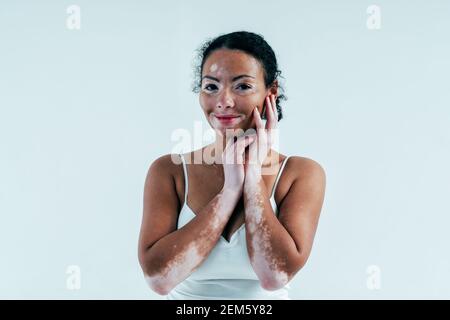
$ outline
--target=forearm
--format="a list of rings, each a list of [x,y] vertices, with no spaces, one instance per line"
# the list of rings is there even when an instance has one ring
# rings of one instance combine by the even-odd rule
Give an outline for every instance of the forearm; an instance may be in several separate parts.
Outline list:
[[[229,189],[222,189],[194,218],[181,228],[173,232],[162,238],[151,247],[145,255],[145,271],[146,279],[152,289],[161,294],[167,294],[175,286],[186,278],[204,261],[216,244],[238,201],[241,195]]]
[[[270,290],[274,290],[283,286],[289,281],[295,272],[291,263],[299,254],[294,241],[282,224],[279,221],[275,215],[271,206],[267,189],[258,170],[253,171],[249,170],[246,174],[246,179],[244,185],[244,199],[246,231],[247,247],[251,263],[264,288]]]

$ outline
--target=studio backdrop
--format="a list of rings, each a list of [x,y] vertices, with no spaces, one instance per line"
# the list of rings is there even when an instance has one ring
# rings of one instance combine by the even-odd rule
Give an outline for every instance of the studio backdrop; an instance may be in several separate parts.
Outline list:
[[[276,52],[285,90],[284,117],[280,123],[280,152],[314,159],[325,169],[327,180],[326,194],[311,255],[291,284],[291,299],[345,299],[450,298],[450,203],[450,89],[450,2],[445,0],[417,1],[396,0],[362,1],[229,1],[218,3],[207,1],[112,1],[98,0],[54,1],[8,0],[0,2],[0,299],[164,299],[147,286],[138,261],[137,246],[142,215],[144,182],[150,164],[161,155],[185,150],[177,150],[176,132],[185,131],[208,139],[209,128],[192,87],[196,50],[206,39],[230,32],[244,30],[262,35]]]

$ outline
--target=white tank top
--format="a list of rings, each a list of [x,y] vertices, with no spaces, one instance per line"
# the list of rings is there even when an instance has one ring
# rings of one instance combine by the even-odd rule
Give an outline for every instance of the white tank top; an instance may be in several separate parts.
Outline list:
[[[287,291],[291,288],[287,283],[283,288],[273,291],[266,290],[261,287],[259,279],[254,271],[249,258],[246,245],[245,222],[241,227],[232,234],[229,242],[221,235],[219,240],[208,256],[196,270],[169,292],[165,299],[172,300],[185,300],[196,299],[200,300],[217,299],[265,299],[269,300],[284,299],[290,299]],[[180,211],[178,219],[177,228],[179,229],[189,222],[195,215],[186,202],[188,193],[188,178],[187,169],[184,157],[180,155],[182,160],[185,180],[185,194],[183,207]],[[288,156],[283,162],[277,176],[271,192],[270,201],[275,214],[278,215],[278,209],[274,198],[275,190],[282,172],[288,159]]]

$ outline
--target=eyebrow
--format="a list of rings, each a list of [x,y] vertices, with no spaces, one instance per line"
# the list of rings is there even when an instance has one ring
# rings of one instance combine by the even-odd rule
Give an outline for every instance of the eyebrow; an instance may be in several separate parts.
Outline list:
[[[255,79],[255,77],[249,75],[243,74],[238,76],[237,76],[233,78],[232,77],[232,82],[233,82],[241,78],[248,77]],[[214,77],[207,75],[206,75],[202,77],[202,80],[206,78],[213,80],[217,82],[220,82],[220,80]]]

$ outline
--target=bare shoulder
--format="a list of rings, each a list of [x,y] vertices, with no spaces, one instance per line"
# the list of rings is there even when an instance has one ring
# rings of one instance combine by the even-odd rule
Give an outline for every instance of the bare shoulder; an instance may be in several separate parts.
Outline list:
[[[298,179],[302,179],[315,180],[318,182],[325,182],[326,174],[324,168],[316,161],[310,158],[298,156],[290,156],[286,165],[286,171],[288,171],[291,176],[293,180]]]
[[[170,177],[174,178],[177,172],[177,169],[181,163],[181,159],[178,154],[165,154],[155,159],[151,164],[148,170],[147,178],[151,175]]]
[[[177,195],[176,201],[179,202],[180,184],[180,166],[182,166],[182,160],[178,154],[165,154],[157,158],[150,164],[145,180],[145,189],[146,193],[152,189],[154,193],[157,190],[162,191],[162,186],[165,186],[165,191]]]

